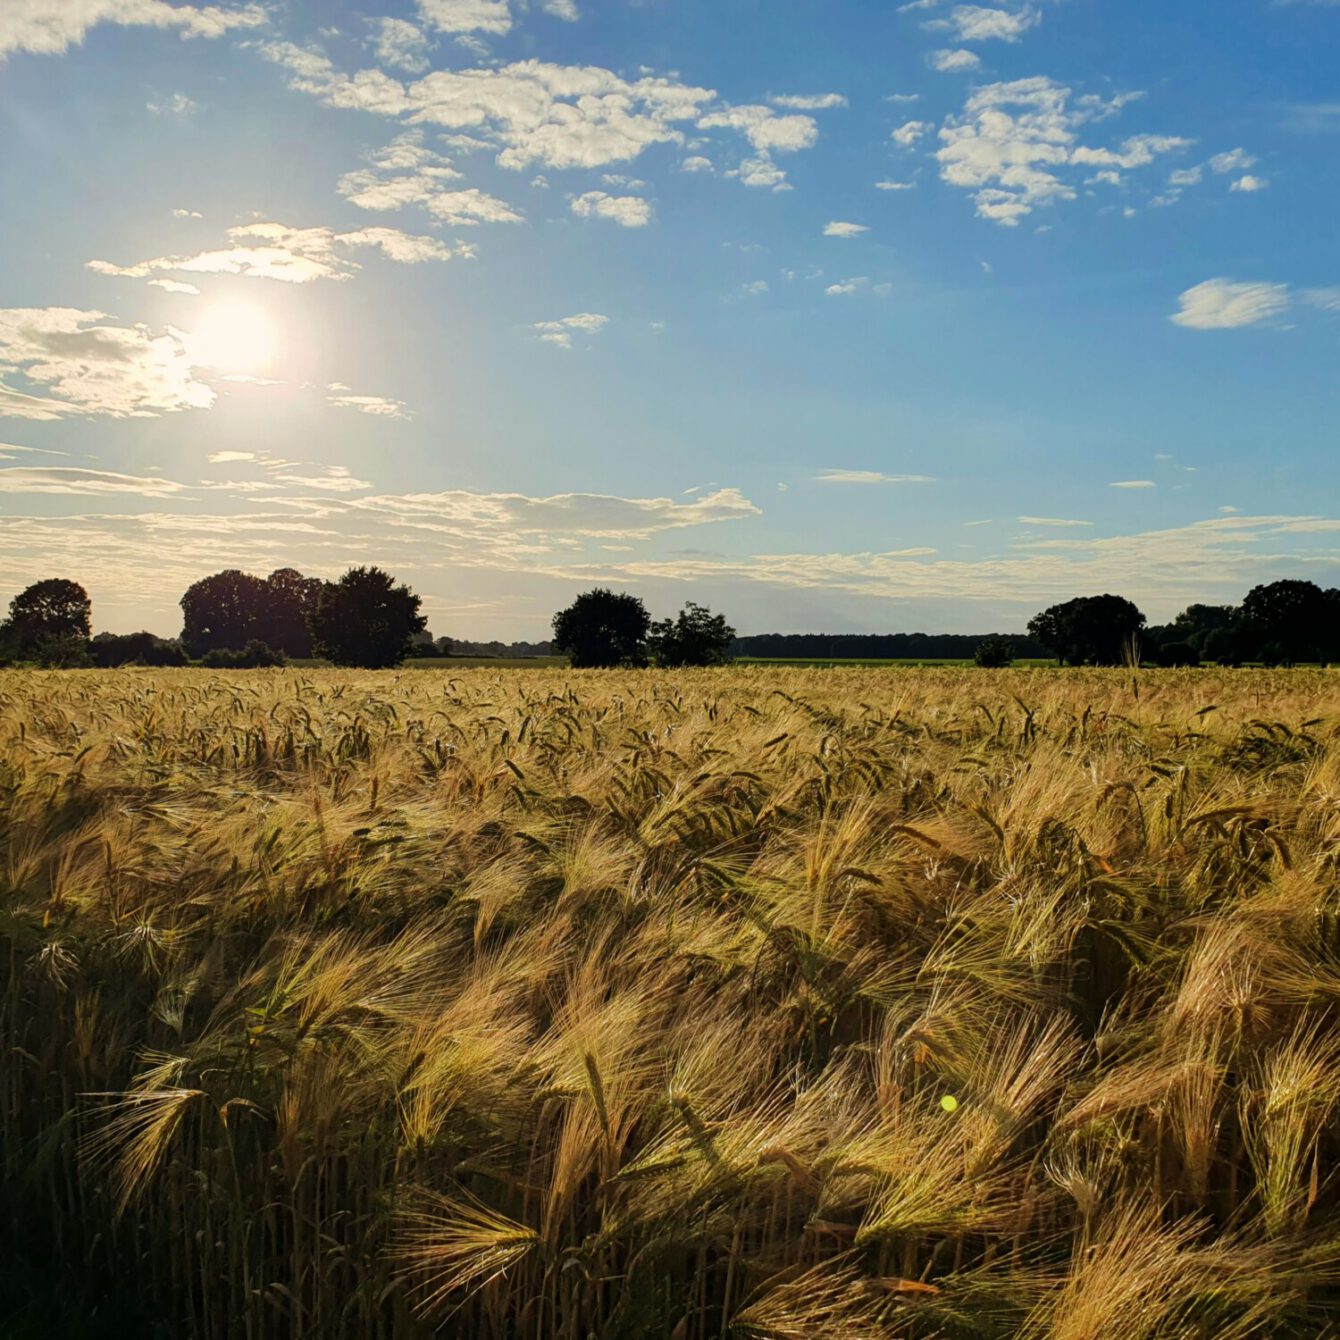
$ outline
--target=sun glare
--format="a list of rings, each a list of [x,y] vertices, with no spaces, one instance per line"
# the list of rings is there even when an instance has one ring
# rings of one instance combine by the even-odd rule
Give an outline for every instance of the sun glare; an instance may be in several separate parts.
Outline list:
[[[264,310],[250,302],[232,301],[215,304],[206,309],[191,341],[193,355],[198,364],[229,373],[259,373],[270,367],[277,349],[277,333],[274,323]]]

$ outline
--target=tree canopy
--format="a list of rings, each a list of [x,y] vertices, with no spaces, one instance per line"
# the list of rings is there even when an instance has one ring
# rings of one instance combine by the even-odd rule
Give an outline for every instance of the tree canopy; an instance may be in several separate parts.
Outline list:
[[[414,636],[425,629],[427,620],[420,612],[421,599],[405,585],[396,585],[393,576],[376,567],[354,567],[336,582],[323,585],[310,620],[315,653],[340,666],[376,669],[400,665],[412,651]]]
[[[91,634],[91,601],[84,587],[69,579],[51,578],[30,585],[11,600],[8,616],[0,626],[0,641],[11,654],[24,658],[38,656],[45,644],[55,643],[88,642]]]
[[[568,655],[574,668],[604,668],[645,666],[647,662],[647,641],[651,623],[650,616],[642,600],[628,593],[617,593],[605,588],[596,588],[577,597],[572,605],[553,616],[554,648]]]
[[[1098,596],[1077,598],[1051,607],[1035,616],[1028,626],[1029,633],[1051,651],[1061,664],[1084,665],[1119,665],[1138,654],[1137,638],[1147,618],[1131,601],[1119,596],[1105,594]]]
[[[725,618],[694,602],[688,602],[676,619],[667,619],[652,623],[648,637],[648,651],[655,664],[662,667],[707,666],[727,664],[731,659],[731,649],[735,639],[735,630],[727,624]]]

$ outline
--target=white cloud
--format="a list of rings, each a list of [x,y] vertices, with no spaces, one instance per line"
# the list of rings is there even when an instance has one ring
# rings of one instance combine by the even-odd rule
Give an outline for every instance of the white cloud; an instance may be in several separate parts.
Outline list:
[[[652,208],[649,202],[637,196],[613,196],[601,191],[590,191],[574,199],[571,204],[571,211],[579,217],[607,219],[629,228],[644,227],[651,221]]]
[[[575,22],[580,20],[580,12],[574,0],[544,0],[543,8],[546,13],[568,22]]]
[[[1290,298],[1288,285],[1271,283],[1242,283],[1215,277],[1180,294],[1180,310],[1171,317],[1174,322],[1185,327],[1199,330],[1240,328],[1268,321],[1284,312],[1289,305]]]
[[[917,474],[887,474],[882,472],[862,470],[830,469],[823,471],[815,477],[816,482],[839,484],[867,485],[904,484],[921,484],[935,482],[933,477]]]
[[[398,419],[409,419],[409,415],[403,401],[374,396],[348,393],[346,388],[333,386],[327,402],[333,407],[351,409],[370,416]]]
[[[102,312],[63,308],[0,310],[0,370],[9,376],[20,376],[38,393],[0,384],[0,416],[53,420],[68,414],[104,415],[112,417],[151,417],[164,413],[212,407],[216,398],[212,388],[196,380],[187,347],[176,331],[156,335],[143,325],[122,326]]]
[[[1221,175],[1248,169],[1254,166],[1258,160],[1244,149],[1240,147],[1230,151],[1216,155],[1209,160],[1209,165],[1212,171]]]
[[[1109,487],[1117,489],[1128,490],[1133,490],[1152,489],[1156,487],[1155,482],[1150,480],[1126,480],[1109,483]]]
[[[981,63],[980,57],[975,53],[966,49],[943,49],[932,52],[927,58],[930,65],[935,71],[943,73],[952,73],[978,69]]]
[[[594,313],[581,313],[559,319],[535,323],[532,328],[539,333],[540,340],[555,347],[567,350],[573,348],[573,338],[575,334],[596,335],[609,323],[609,317]]]
[[[429,69],[429,43],[422,30],[414,24],[403,19],[384,17],[374,21],[377,28],[377,57],[385,65],[400,69],[412,74],[421,74]]]
[[[775,164],[770,155],[763,153],[757,156],[744,159],[738,169],[726,175],[736,176],[745,186],[760,189],[771,189],[775,191],[786,191],[791,189],[787,182],[787,173]]]
[[[166,292],[182,295],[199,296],[201,291],[198,287],[192,284],[166,279],[150,279],[149,284]]]
[[[1334,312],[1340,312],[1340,287],[1327,287],[1304,290],[1300,295],[1304,302],[1323,311]]]
[[[892,141],[901,147],[906,148],[911,148],[935,127],[930,122],[915,120],[911,120],[894,130],[891,134]]]
[[[210,4],[204,6],[169,4],[162,0],[6,0],[0,7],[0,57],[16,51],[44,54],[60,54],[83,41],[89,29],[103,23],[127,26],[144,26],[175,30],[183,37],[217,38],[234,29],[256,28],[267,22],[267,11],[257,2],[240,5]]]
[[[902,192],[916,189],[916,183],[885,179],[875,183],[875,189],[887,192]]]
[[[165,99],[155,99],[146,103],[146,110],[155,115],[164,116],[188,117],[198,109],[198,105],[184,93],[178,92]]]
[[[1027,5],[1017,11],[960,4],[951,11],[948,18],[928,21],[924,26],[931,31],[953,31],[960,41],[975,42],[994,40],[1017,42],[1024,33],[1041,22],[1041,12],[1034,7]]]
[[[1268,180],[1248,174],[1232,182],[1230,188],[1231,192],[1248,193],[1254,193],[1268,189],[1270,184]]]
[[[868,226],[842,221],[830,221],[823,229],[823,236],[844,239],[852,239],[860,236],[870,231]]]
[[[826,296],[833,297],[855,295],[869,284],[868,277],[862,276],[838,281],[826,287],[824,291]]]
[[[249,462],[257,460],[257,454],[249,451],[229,450],[222,450],[210,454],[207,458],[209,464],[215,464],[241,462]]]
[[[943,181],[972,192],[978,216],[1005,226],[1015,226],[1035,209],[1076,198],[1076,188],[1064,175],[1069,169],[1094,167],[1135,169],[1153,163],[1158,156],[1183,149],[1191,142],[1180,137],[1145,135],[1129,138],[1116,150],[1080,145],[1079,132],[1086,124],[1107,119],[1132,100],[1129,94],[1103,100],[1091,95],[1072,101],[1072,90],[1042,76],[984,86],[971,93],[960,116],[949,118],[940,132],[941,147],[937,153]]]
[[[818,139],[818,126],[812,117],[804,115],[779,115],[770,108],[760,105],[742,105],[702,117],[697,123],[700,129],[727,128],[741,131],[756,151],[763,152],[794,152],[811,147]]]
[[[774,106],[790,110],[806,112],[848,107],[848,100],[844,95],[834,93],[815,95],[779,95],[768,99]]]
[[[424,21],[440,31],[455,33],[484,32],[502,36],[511,30],[512,19],[507,0],[418,0],[419,13]]]
[[[424,146],[422,131],[408,131],[369,157],[369,167],[345,174],[338,184],[339,193],[358,207],[373,211],[395,211],[409,204],[422,207],[439,220],[453,226],[470,226],[482,223],[519,223],[523,217],[508,204],[476,188],[456,189],[446,185],[462,177],[447,158]]]
[[[1190,187],[1199,184],[1203,178],[1203,169],[1200,165],[1192,168],[1175,170],[1171,172],[1168,179],[1169,185],[1180,188]]]
[[[164,497],[184,491],[182,485],[166,480],[72,467],[13,467],[0,469],[0,493],[88,496],[115,494],[133,494],[146,497]]]
[[[1033,526],[1056,528],[1077,528],[1090,527],[1094,524],[1089,521],[1081,520],[1028,516],[1020,516],[1016,519],[1022,524]]]
[[[102,275],[142,278],[161,272],[180,274],[227,274],[299,284],[324,279],[340,281],[351,279],[363,267],[346,252],[369,249],[379,251],[387,259],[404,265],[473,256],[473,249],[459,245],[453,248],[435,238],[411,235],[391,228],[373,227],[340,234],[327,227],[297,228],[278,223],[256,222],[229,229],[226,235],[232,245],[191,255],[158,257],[123,266],[100,260],[88,261],[88,268]]]
[[[705,173],[710,174],[714,172],[714,166],[711,160],[705,157],[696,155],[686,158],[681,164],[681,171],[688,173]]]
[[[172,217],[179,219],[191,219],[196,220],[203,219],[203,214],[199,212],[183,208],[174,208],[172,211]]]

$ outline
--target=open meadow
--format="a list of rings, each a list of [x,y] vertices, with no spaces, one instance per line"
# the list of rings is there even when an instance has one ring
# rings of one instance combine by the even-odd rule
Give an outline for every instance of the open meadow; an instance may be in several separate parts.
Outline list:
[[[135,1317],[100,1334],[259,1340],[467,1337],[548,1340],[876,1340],[1232,1340],[1340,1336],[1340,678],[1324,672],[738,668],[712,671],[0,671],[0,1168],[13,1335],[81,1335],[83,1321]]]

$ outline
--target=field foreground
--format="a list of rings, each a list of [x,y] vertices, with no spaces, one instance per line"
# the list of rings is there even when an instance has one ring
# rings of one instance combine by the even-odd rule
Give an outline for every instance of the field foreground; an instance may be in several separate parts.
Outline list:
[[[142,1333],[185,1338],[560,1337],[565,1340],[1048,1337],[1057,1340],[1184,1340],[1340,1336],[1340,679],[1321,672],[758,670],[711,672],[0,672],[0,1190],[55,1296],[136,1303]]]

